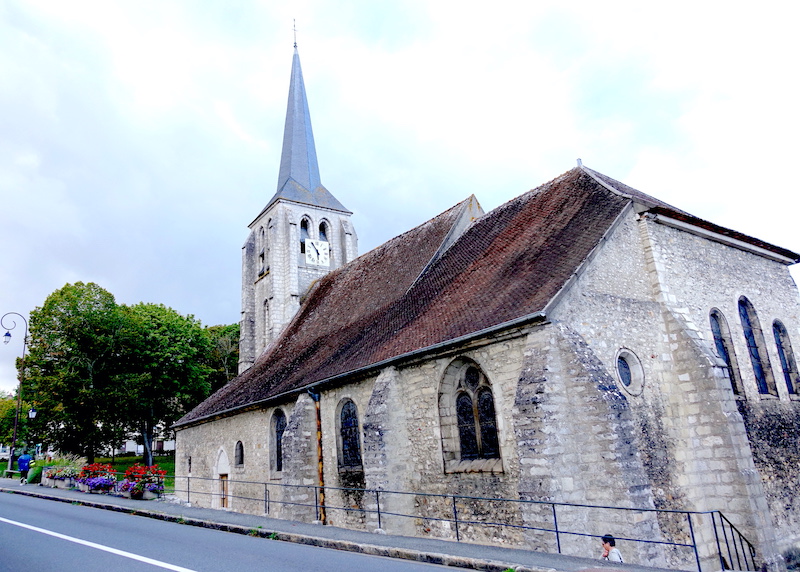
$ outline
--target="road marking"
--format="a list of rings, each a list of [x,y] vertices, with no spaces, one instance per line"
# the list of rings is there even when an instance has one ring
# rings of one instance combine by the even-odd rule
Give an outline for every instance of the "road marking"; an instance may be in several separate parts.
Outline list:
[[[0,522],[3,522],[72,542],[118,555],[173,571],[178,572],[197,572],[180,566],[170,564],[124,551],[95,543],[72,537],[48,530],[0,517]]]

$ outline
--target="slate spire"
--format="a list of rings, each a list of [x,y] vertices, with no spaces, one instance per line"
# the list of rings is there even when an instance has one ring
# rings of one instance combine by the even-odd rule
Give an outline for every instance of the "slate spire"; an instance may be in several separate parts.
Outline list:
[[[295,44],[285,125],[277,192],[269,202],[267,208],[280,199],[333,209],[339,211],[350,213],[321,183],[309,111],[298,52]]]

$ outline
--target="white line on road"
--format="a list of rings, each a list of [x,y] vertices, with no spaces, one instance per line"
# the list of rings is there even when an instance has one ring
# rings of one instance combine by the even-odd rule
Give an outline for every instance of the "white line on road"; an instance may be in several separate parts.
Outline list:
[[[65,535],[19,522],[0,517],[0,522],[3,522],[45,534],[89,547],[105,551],[114,554],[177,572],[197,572],[190,569],[170,564],[124,551],[87,541]]]

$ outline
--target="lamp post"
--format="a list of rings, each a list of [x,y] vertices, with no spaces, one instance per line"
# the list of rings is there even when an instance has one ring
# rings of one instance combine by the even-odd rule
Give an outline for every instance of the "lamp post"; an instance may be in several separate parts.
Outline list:
[[[21,314],[14,312],[9,312],[0,317],[0,327],[4,328],[7,330],[3,337],[4,344],[8,344],[12,336],[9,330],[13,330],[18,325],[14,319],[9,318],[10,327],[4,324],[8,316],[17,316],[22,319],[25,326],[25,331],[23,339],[22,359],[24,362],[27,341],[28,329],[28,324],[26,319]],[[22,380],[20,375],[17,397],[16,409],[13,428],[12,441],[10,446],[7,470],[12,471],[17,434],[21,404],[22,388]]]
[[[35,436],[33,436],[33,432],[29,429],[29,435],[31,435],[31,439],[33,442],[33,457],[35,461],[38,456],[38,446],[36,442]],[[28,412],[28,416],[29,422],[33,422],[37,415],[37,411],[35,407],[31,407]]]

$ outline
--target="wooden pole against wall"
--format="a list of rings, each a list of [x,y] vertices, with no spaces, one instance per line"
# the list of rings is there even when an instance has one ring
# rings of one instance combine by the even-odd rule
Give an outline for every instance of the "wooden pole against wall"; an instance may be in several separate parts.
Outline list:
[[[309,394],[314,401],[315,405],[317,441],[318,475],[319,497],[318,501],[319,519],[322,524],[326,524],[324,471],[323,456],[322,429],[320,402],[320,394],[309,390]]]

